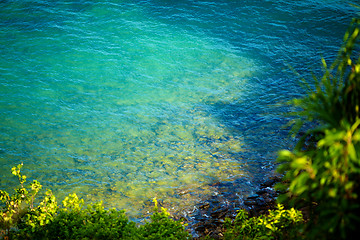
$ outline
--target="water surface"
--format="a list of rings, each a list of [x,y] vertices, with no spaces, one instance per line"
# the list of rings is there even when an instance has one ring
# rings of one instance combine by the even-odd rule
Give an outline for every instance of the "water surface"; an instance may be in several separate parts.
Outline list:
[[[167,1],[163,0],[125,1],[9,1],[0,2],[0,116],[1,124],[0,137],[1,189],[12,189],[15,180],[9,177],[11,167],[23,162],[25,174],[32,179],[37,179],[47,188],[51,188],[60,200],[67,194],[74,192],[89,201],[103,200],[107,207],[126,208],[136,214],[155,196],[176,210],[187,207],[212,194],[212,185],[220,181],[242,180],[240,196],[251,194],[263,178],[273,170],[277,150],[291,148],[294,142],[281,127],[286,121],[272,113],[270,105],[301,95],[296,78],[286,67],[288,63],[306,77],[312,69],[316,72],[321,55],[330,60],[334,58],[348,24],[356,12],[344,1],[337,0],[271,1]]]

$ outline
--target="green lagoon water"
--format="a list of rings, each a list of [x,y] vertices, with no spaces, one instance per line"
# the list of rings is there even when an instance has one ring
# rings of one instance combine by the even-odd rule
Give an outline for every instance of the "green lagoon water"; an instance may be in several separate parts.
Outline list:
[[[277,151],[283,148],[292,148],[293,141],[281,127],[287,120],[270,113],[274,111],[269,105],[301,95],[296,78],[285,66],[291,64],[301,73],[307,76],[311,67],[320,62],[321,55],[330,59],[335,56],[347,26],[355,12],[346,2],[333,0],[306,1],[168,1],[162,0],[126,1],[27,1],[0,1],[0,172],[1,176],[0,187],[6,190],[13,188],[16,179],[10,177],[10,168],[24,162],[23,172],[31,179],[37,179],[47,188],[51,189],[60,200],[70,193],[75,192],[88,201],[104,201],[107,207],[126,208],[134,214],[141,212],[151,198],[157,197],[175,211],[192,205],[212,194],[214,184],[220,181],[232,181],[241,178],[243,183],[239,196],[245,196],[251,193],[262,179],[273,170]]]

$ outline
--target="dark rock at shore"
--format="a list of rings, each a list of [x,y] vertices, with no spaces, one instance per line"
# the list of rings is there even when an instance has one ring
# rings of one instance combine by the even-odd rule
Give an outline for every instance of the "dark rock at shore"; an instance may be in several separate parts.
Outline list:
[[[250,216],[258,216],[265,213],[270,209],[274,208],[276,204],[276,198],[278,194],[273,187],[276,183],[280,181],[281,177],[272,177],[261,183],[257,191],[244,199],[238,196],[231,186],[226,186],[227,183],[217,183],[217,187],[219,187],[219,192],[217,192],[207,200],[198,204],[193,212],[188,215],[184,221],[188,224],[187,228],[191,233],[195,239],[202,239],[208,236],[212,239],[222,239],[224,231],[223,223],[225,222],[225,218],[235,219],[238,209],[244,209],[248,211]]]

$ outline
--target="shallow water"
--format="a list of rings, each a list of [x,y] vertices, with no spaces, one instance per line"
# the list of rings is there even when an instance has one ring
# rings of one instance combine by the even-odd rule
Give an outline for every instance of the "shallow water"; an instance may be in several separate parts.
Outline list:
[[[296,78],[286,66],[290,65],[306,77],[319,66],[321,55],[331,60],[336,55],[346,29],[355,12],[345,1],[336,0],[302,1],[155,1],[52,1],[41,0],[37,1],[0,1],[0,116],[1,124],[0,137],[1,189],[11,189],[15,180],[9,177],[11,167],[23,162],[25,174],[52,189],[59,199],[74,191],[88,201],[103,200],[108,207],[125,208],[137,215],[155,195],[175,211],[192,205],[212,192],[211,184],[221,181],[232,181],[241,178],[243,185],[239,196],[249,195],[273,168],[277,150],[291,148],[294,142],[281,127],[287,121],[274,114],[270,105],[302,95]]]

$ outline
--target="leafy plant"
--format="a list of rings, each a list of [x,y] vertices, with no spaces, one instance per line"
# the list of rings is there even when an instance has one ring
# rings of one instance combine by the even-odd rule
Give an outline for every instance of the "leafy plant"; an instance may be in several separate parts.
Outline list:
[[[12,168],[12,173],[18,177],[21,186],[15,189],[15,194],[11,195],[4,191],[0,191],[0,198],[3,203],[1,206],[0,238],[9,239],[119,239],[191,239],[190,233],[186,232],[182,223],[172,220],[167,210],[163,207],[159,212],[157,200],[154,199],[155,206],[151,221],[143,225],[138,226],[127,218],[124,210],[119,211],[115,209],[105,209],[102,202],[90,204],[84,207],[84,200],[78,198],[76,194],[71,194],[64,199],[61,207],[57,203],[55,197],[49,189],[40,203],[34,207],[35,198],[42,186],[36,181],[30,184],[29,190],[25,187],[26,177],[20,173],[22,164]]]
[[[83,206],[84,201],[79,199],[76,194],[70,194],[63,202],[63,206],[54,220],[43,229],[39,229],[37,236],[40,236],[46,239],[131,239],[135,239],[136,235],[136,230],[135,223],[128,220],[127,216],[125,215],[125,211],[118,211],[114,209],[106,210],[101,202],[93,204],[89,204],[85,209]]]
[[[0,223],[1,235],[8,237],[10,232],[10,228],[15,228],[22,221],[22,217],[29,211],[35,211],[34,205],[34,201],[36,196],[42,187],[38,181],[34,180],[30,185],[29,191],[25,186],[26,180],[26,176],[21,174],[21,169],[23,164],[19,165],[11,169],[12,174],[18,177],[20,185],[19,187],[15,189],[15,194],[11,195],[5,191],[0,190],[0,200],[3,206],[0,212]]]
[[[292,208],[289,210],[284,210],[284,206],[278,203],[277,209],[273,210],[269,210],[269,214],[265,214],[258,217],[253,217],[249,218],[248,213],[243,209],[239,211],[233,223],[230,219],[226,219],[225,225],[227,229],[225,233],[225,239],[229,240],[242,239],[295,239],[299,233],[301,224],[303,223],[303,218],[301,212]]]
[[[297,133],[305,122],[310,122],[315,121],[321,123],[321,127],[309,130],[299,143],[299,146],[303,145],[305,138],[312,134],[318,134],[328,128],[341,128],[344,121],[352,125],[359,119],[360,115],[360,59],[358,42],[360,35],[360,19],[353,19],[349,28],[344,37],[344,43],[339,52],[338,57],[329,68],[324,58],[322,61],[324,73],[319,80],[314,74],[312,85],[302,77],[300,83],[307,92],[305,96],[301,98],[291,100],[287,103],[297,109],[288,114],[296,117],[289,123],[293,125],[293,132]]]
[[[184,226],[179,221],[175,221],[170,218],[169,219],[170,215],[165,208],[161,207],[160,212],[158,208],[158,203],[155,197],[153,200],[155,206],[153,210],[153,214],[151,217],[151,222],[148,222],[144,225],[140,227],[142,234],[143,239],[155,239],[153,240],[160,239],[171,239],[175,240],[187,239],[191,239],[191,235],[185,231]]]
[[[337,59],[329,68],[323,59],[324,75],[320,80],[315,77],[315,90],[304,80],[302,81],[308,92],[304,98],[292,100],[290,104],[301,110],[292,113],[303,118],[294,121],[295,133],[304,122],[316,121],[320,125],[307,131],[292,152],[285,150],[280,152],[278,160],[281,164],[278,168],[279,173],[284,173],[284,182],[278,185],[279,190],[289,191],[277,199],[281,202],[287,201],[293,206],[299,207],[303,205],[308,206],[313,214],[308,224],[307,239],[345,239],[353,235],[360,221],[360,207],[359,203],[360,185],[360,115],[359,111],[360,99],[360,62],[359,51],[357,42],[359,38],[360,28],[360,19],[354,19],[344,38],[344,44]],[[306,147],[305,143],[311,139],[313,147]]]

